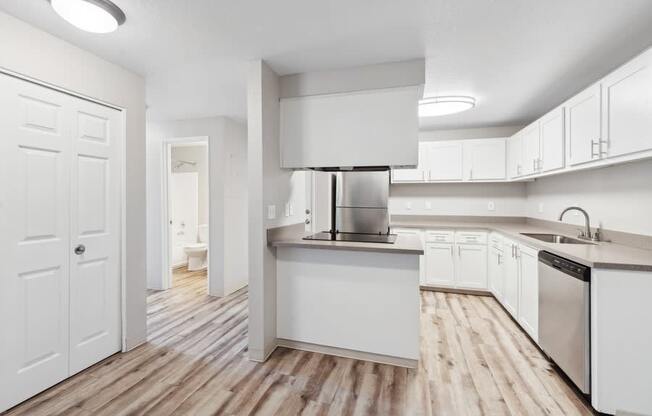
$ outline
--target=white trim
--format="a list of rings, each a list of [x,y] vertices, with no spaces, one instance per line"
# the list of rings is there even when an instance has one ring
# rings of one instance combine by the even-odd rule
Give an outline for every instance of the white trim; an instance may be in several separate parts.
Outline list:
[[[282,347],[312,352],[359,360],[410,368],[417,368],[419,360],[397,357],[386,355],[360,351],[322,345],[279,338],[277,340],[277,346]]]
[[[189,136],[185,137],[164,138],[161,143],[162,148],[161,155],[161,198],[160,202],[161,206],[161,267],[162,273],[160,286],[162,290],[166,290],[172,287],[172,270],[174,266],[170,264],[169,209],[168,192],[169,182],[171,155],[170,149],[172,144],[189,145],[193,144],[201,145],[205,145],[207,149],[208,173],[209,211],[209,245],[213,237],[210,231],[212,221],[211,216],[211,204],[210,191],[211,187],[210,162],[210,149],[209,136]],[[210,293],[210,258],[207,270],[207,285],[208,293]]]
[[[121,345],[123,353],[128,350],[127,333],[127,304],[126,283],[127,267],[126,262],[127,256],[126,237],[126,162],[127,158],[126,149],[127,125],[127,109],[123,107],[64,88],[55,85],[11,70],[4,67],[0,67],[0,73],[28,82],[62,93],[94,103],[117,110],[121,112],[122,130],[118,145],[121,147],[119,152],[120,158],[119,162],[121,166],[120,193],[120,219],[121,225],[118,237],[120,244],[120,256],[119,260],[120,264],[121,320]]]

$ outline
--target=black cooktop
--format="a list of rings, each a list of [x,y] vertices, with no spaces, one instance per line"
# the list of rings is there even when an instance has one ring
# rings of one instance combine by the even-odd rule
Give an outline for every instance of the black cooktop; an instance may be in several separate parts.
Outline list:
[[[350,242],[361,242],[378,243],[393,244],[397,237],[395,234],[373,234],[351,233],[337,233],[334,240],[330,232],[322,232],[302,238],[305,240],[341,241]]]

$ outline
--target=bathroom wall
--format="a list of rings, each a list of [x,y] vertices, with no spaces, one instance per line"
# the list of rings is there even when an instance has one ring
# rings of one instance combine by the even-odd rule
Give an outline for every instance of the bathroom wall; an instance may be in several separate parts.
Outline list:
[[[198,172],[198,224],[208,224],[209,214],[209,197],[208,186],[209,180],[207,147],[204,145],[174,145],[171,150],[172,168],[172,173],[187,172]],[[185,164],[177,167],[177,161],[181,160],[195,162],[195,165]]]

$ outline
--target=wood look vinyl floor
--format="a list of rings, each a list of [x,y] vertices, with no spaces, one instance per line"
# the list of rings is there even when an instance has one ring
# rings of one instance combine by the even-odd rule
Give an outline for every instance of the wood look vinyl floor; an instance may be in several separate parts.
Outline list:
[[[82,415],[375,415],[586,415],[593,414],[552,369],[540,352],[492,298],[422,291],[422,335],[420,368],[414,370],[282,348],[277,349],[266,363],[254,363],[247,359],[247,291],[243,290],[224,298],[207,297],[204,273],[177,274],[175,288],[164,292],[151,291],[148,295],[148,342],[128,353],[115,355],[10,410],[6,415]]]

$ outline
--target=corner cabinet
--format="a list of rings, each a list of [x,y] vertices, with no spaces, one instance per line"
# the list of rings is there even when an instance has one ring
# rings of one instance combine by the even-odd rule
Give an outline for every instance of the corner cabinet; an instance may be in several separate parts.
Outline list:
[[[418,101],[421,97],[421,86],[415,86],[332,94],[287,98],[280,99],[280,150],[281,168],[298,169],[320,167],[374,166],[416,166],[418,161]]]

